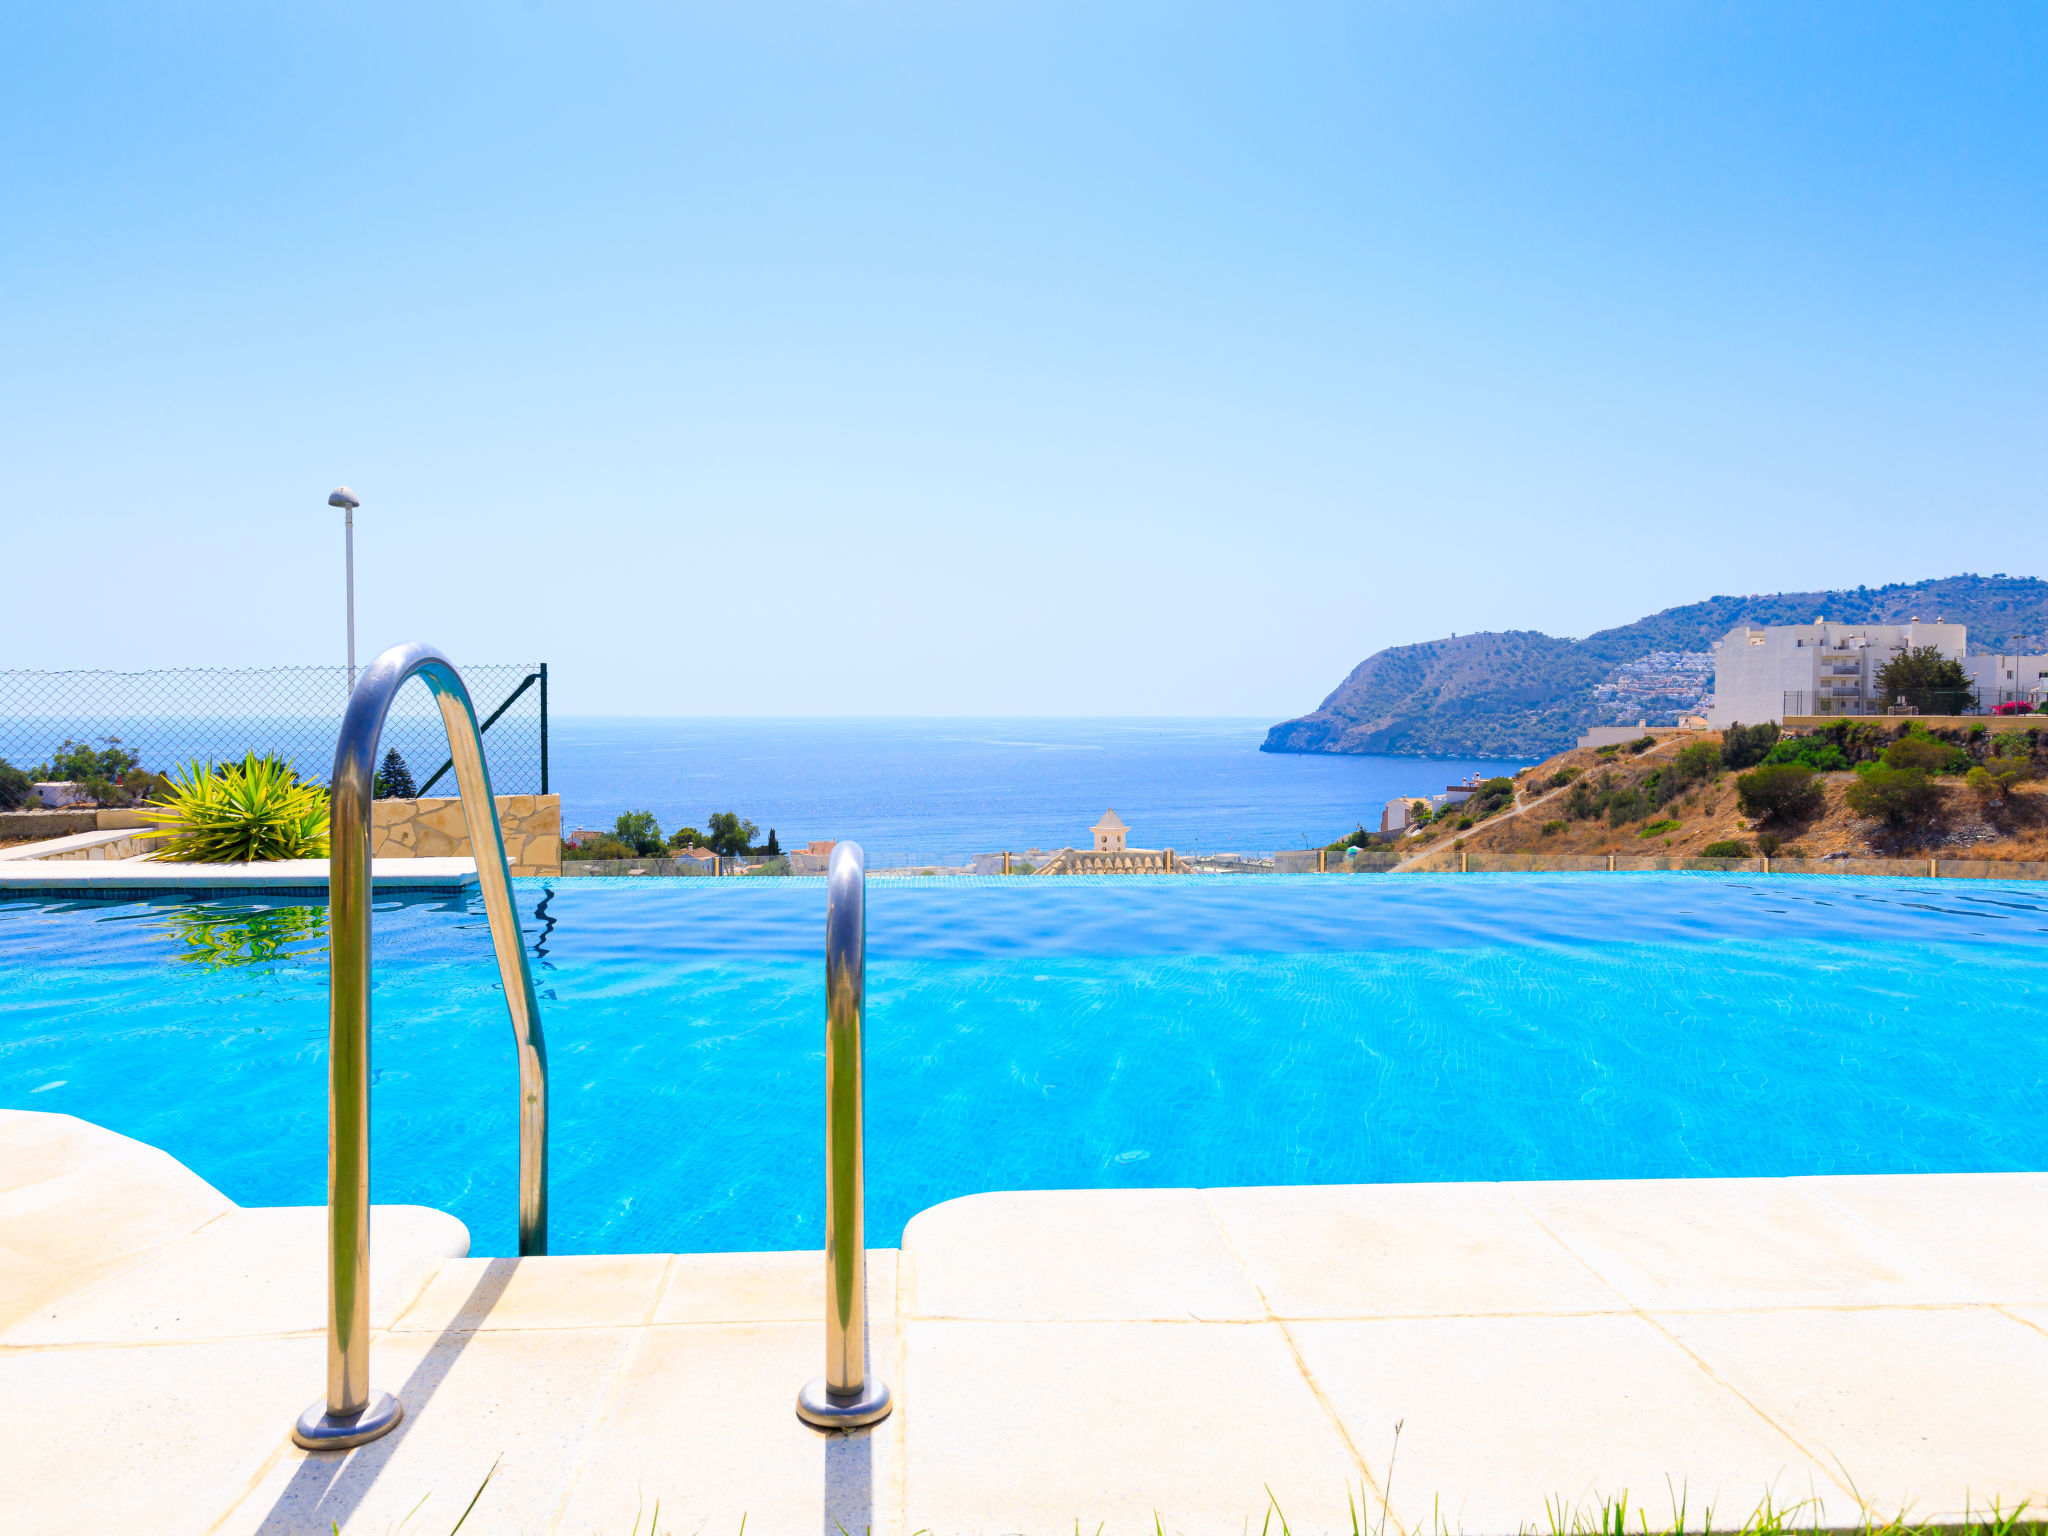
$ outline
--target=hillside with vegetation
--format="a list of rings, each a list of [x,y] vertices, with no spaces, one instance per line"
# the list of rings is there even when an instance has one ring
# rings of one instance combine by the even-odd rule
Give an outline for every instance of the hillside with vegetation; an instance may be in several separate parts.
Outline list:
[[[1563,751],[1589,726],[1619,722],[1672,723],[1695,696],[1706,650],[1738,624],[1771,625],[1810,622],[1817,617],[1853,624],[1943,619],[1967,625],[1972,652],[2048,651],[2048,581],[2027,577],[1961,575],[1945,579],[1873,588],[1709,598],[1576,640],[1529,631],[1483,632],[1382,650],[1359,664],[1313,712],[1272,727],[1261,750],[1285,753],[1338,753],[1525,758]],[[1670,680],[1664,691],[1646,676]]]
[[[1397,847],[1414,864],[1425,868],[1457,852],[1823,858],[1834,857],[1935,857],[2001,860],[2048,860],[2048,727],[2022,721],[1930,729],[1905,719],[1843,720],[1811,733],[1783,734],[1772,724],[1717,732],[1665,732],[1611,748],[1568,750],[1516,775],[1490,780],[1464,805],[1443,807]]]

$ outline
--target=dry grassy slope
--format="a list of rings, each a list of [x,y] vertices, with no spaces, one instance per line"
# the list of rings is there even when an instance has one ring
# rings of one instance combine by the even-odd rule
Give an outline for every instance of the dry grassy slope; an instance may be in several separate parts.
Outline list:
[[[1567,789],[1540,792],[1532,799],[1525,786],[1544,783],[1561,768],[1572,767],[1595,776],[1612,771],[1617,785],[1631,785],[1670,761],[1683,746],[1702,740],[1720,743],[1719,733],[1706,732],[1666,738],[1639,758],[1624,751],[1609,759],[1589,750],[1574,749],[1555,755],[1518,776],[1520,815],[1500,815],[1461,833],[1447,826],[1431,837],[1421,869],[1447,861],[1461,844],[1466,851],[1566,854],[1622,853],[1696,855],[1709,843],[1727,839],[1754,840],[1756,832],[1737,807],[1733,773],[1724,772],[1715,783],[1695,787],[1646,820],[1611,829],[1606,817],[1566,823],[1561,830],[1545,834],[1544,824],[1561,818]],[[1788,855],[1912,856],[1916,854],[1995,859],[2048,859],[2048,783],[2022,786],[2022,804],[1997,824],[1986,823],[1975,795],[1958,779],[1942,781],[1947,797],[1946,825],[1927,836],[1894,841],[1880,824],[1855,816],[1843,801],[1854,774],[1826,774],[1826,808],[1810,822],[1778,830]],[[1668,834],[1644,838],[1642,828],[1657,819],[1676,819],[1680,826]]]

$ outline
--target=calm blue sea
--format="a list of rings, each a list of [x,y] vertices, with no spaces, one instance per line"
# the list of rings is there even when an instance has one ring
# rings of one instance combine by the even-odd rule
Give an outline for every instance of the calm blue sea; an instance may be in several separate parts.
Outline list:
[[[1498,760],[1264,754],[1257,750],[1270,722],[1244,719],[1130,720],[849,720],[567,719],[551,723],[551,786],[563,795],[565,827],[608,828],[622,811],[652,810],[664,830],[703,824],[712,811],[734,810],[788,846],[819,837],[863,842],[872,857],[961,858],[975,852],[1087,844],[1090,828],[1110,806],[1130,825],[1130,845],[1193,851],[1260,851],[1324,844],[1363,825],[1377,829],[1382,804],[1392,795],[1438,793],[1470,772],[1510,773],[1523,764]]]

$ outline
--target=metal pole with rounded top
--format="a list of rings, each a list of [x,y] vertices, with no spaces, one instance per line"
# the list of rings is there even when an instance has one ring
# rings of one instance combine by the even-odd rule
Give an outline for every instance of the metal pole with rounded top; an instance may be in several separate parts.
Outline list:
[[[330,799],[330,1020],[328,1188],[329,1198],[327,1393],[297,1420],[292,1438],[308,1450],[344,1450],[377,1438],[400,1423],[403,1404],[369,1386],[370,1283],[369,1120],[372,875],[370,853],[372,785],[382,724],[401,685],[417,674],[434,694],[446,729],[515,1042],[519,1098],[518,1235],[521,1256],[547,1252],[547,1094],[545,1049],[535,990],[510,887],[510,876],[473,705],[455,667],[435,648],[410,643],[386,650],[368,666],[344,713],[333,769]]]
[[[353,691],[356,680],[353,596],[353,510],[360,505],[359,500],[347,486],[339,486],[328,497],[328,505],[345,509],[345,546],[348,688]]]
[[[803,1420],[823,1429],[852,1429],[880,1421],[893,1407],[887,1385],[866,1375],[864,1203],[864,851],[856,844],[841,842],[832,852],[829,865],[826,920],[827,1043],[826,1282],[826,1371],[800,1391],[796,1407]]]

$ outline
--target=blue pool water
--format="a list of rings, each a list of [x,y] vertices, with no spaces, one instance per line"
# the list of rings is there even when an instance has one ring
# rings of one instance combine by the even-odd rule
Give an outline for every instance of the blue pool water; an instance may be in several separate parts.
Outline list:
[[[2042,886],[1787,877],[1643,875],[870,882],[869,1241],[893,1245],[911,1214],[948,1197],[990,1189],[2019,1169],[2047,1167],[2048,893]],[[543,1001],[553,1080],[553,1245],[557,1252],[774,1248],[818,1245],[822,1194],[822,881],[647,881],[518,882]],[[324,1198],[325,912],[228,904],[64,904],[0,901],[0,1105],[72,1112],[168,1149],[243,1204],[312,1203]],[[453,1210],[486,1254],[513,1247],[513,1061],[481,910],[474,901],[389,900],[377,903],[373,1197]]]

